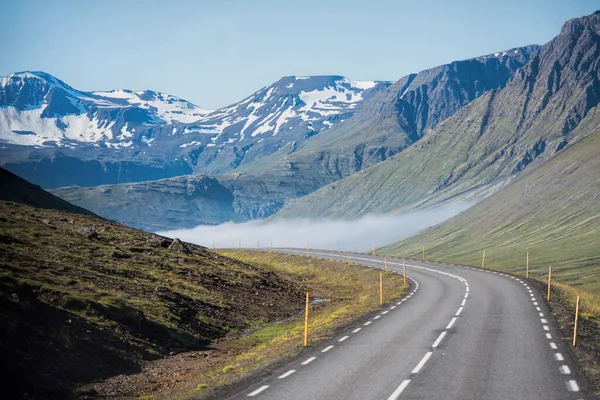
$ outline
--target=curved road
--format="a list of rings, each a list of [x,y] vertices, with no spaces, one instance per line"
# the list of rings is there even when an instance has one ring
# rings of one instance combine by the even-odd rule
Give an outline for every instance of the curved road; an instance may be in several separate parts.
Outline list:
[[[357,323],[329,342],[321,343],[259,381],[233,395],[229,399],[253,398],[278,400],[295,399],[359,400],[432,399],[589,399],[594,398],[561,338],[541,295],[519,278],[491,271],[451,265],[407,260],[407,275],[412,281],[411,291],[406,297],[386,306],[369,320]],[[384,267],[382,257],[354,253],[350,255],[353,263],[378,268]],[[346,253],[332,251],[312,250],[310,256],[347,261]],[[402,274],[402,259],[388,258],[388,269]],[[305,254],[304,250],[282,248],[271,250],[283,253]]]

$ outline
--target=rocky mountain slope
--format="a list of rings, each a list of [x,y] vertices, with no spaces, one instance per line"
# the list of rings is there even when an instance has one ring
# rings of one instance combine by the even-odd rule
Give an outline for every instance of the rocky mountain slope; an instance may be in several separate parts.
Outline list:
[[[441,120],[454,113],[488,90],[503,86],[511,75],[533,55],[539,46],[527,46],[468,60],[458,61],[408,76],[389,86],[381,86],[357,107],[354,115],[329,129],[325,135],[316,135],[307,139],[281,144],[280,150],[242,165],[231,172],[214,177],[230,192],[233,199],[230,210],[223,213],[221,221],[265,218],[280,210],[288,201],[308,194],[323,186],[385,160],[421,138],[426,127],[435,127]],[[199,179],[192,175],[152,182],[143,182],[126,185],[127,189],[111,186],[99,188],[62,188],[53,192],[72,202],[96,211],[101,215],[110,211],[112,216],[120,221],[147,229],[185,227],[198,223],[215,223],[219,221],[204,216],[213,214],[213,208],[203,209],[203,192],[183,190]],[[139,202],[154,204],[151,219],[131,207]],[[160,217],[161,210],[170,215],[176,214],[174,210],[185,210],[185,218],[177,219]],[[159,194],[170,201],[163,201],[156,196]],[[124,190],[132,197],[121,196]]]
[[[392,159],[327,186],[291,204],[279,213],[279,217],[317,217],[322,216],[351,218],[370,213],[390,212],[408,207],[435,205],[445,201],[485,196],[498,189],[527,168],[547,159],[595,129],[600,121],[597,104],[600,100],[600,12],[588,16],[567,21],[559,35],[539,50],[507,83],[505,87],[489,91],[440,124],[421,140]]]
[[[186,174],[192,172],[210,173],[223,172],[276,151],[287,143],[300,141],[326,130],[354,114],[358,105],[380,89],[388,86],[386,82],[355,82],[341,76],[286,77],[237,103],[215,111],[203,110],[186,101],[167,95],[150,91],[134,92],[127,90],[87,93],[76,90],[51,75],[41,72],[22,72],[3,77],[0,84],[0,162],[6,168],[46,188],[77,184],[82,186],[156,179]]]

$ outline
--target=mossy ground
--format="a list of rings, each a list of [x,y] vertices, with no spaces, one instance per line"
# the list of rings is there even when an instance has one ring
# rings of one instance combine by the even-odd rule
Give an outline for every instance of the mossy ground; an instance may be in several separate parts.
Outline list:
[[[337,262],[260,252],[228,251],[219,253],[189,244],[184,252],[168,249],[169,240],[95,217],[34,208],[0,201],[0,371],[9,383],[4,392],[10,398],[22,398],[25,391],[31,396],[54,398],[76,397],[87,398],[121,397],[186,398],[213,393],[216,388],[239,380],[258,368],[266,368],[278,360],[298,353],[302,348],[302,316],[306,291],[327,300],[314,306],[311,316],[311,342],[315,343],[332,335],[335,330],[377,307],[378,271]],[[390,274],[386,281],[386,294],[395,297],[402,295],[401,278]]]

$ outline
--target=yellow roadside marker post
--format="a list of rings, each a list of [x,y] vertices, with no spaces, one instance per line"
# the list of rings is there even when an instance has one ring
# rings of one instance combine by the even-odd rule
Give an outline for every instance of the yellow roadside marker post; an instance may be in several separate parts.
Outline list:
[[[526,258],[526,277],[528,280],[529,276],[529,254],[527,251]]]
[[[304,347],[310,346],[309,345],[308,336],[308,321],[310,305],[310,297],[309,292],[306,292],[306,298],[305,313],[305,317],[304,338]]]
[[[580,302],[580,296],[577,296],[576,307],[575,321],[574,328],[573,345],[575,348],[577,339],[578,323],[579,310]]]
[[[407,280],[406,275],[406,263],[404,259],[403,261],[403,276],[404,282],[403,284],[405,288],[407,284],[406,278]]]
[[[380,283],[379,287],[380,301],[380,305],[383,305],[383,273],[380,273]]]
[[[386,273],[389,272],[388,269],[387,260],[387,256],[384,256],[384,264]]]
[[[375,241],[373,241],[373,246],[372,253],[373,257],[375,254]]]
[[[549,266],[548,284],[548,289],[547,298],[548,302],[550,300],[551,288],[552,272],[552,268],[553,267]]]
[[[422,249],[422,259],[424,262],[425,258],[425,246],[423,246]]]
[[[350,253],[348,250],[347,255],[347,261],[349,267],[350,264]]]
[[[483,250],[482,263],[482,269],[486,268],[485,267],[485,261],[486,253],[486,249]]]

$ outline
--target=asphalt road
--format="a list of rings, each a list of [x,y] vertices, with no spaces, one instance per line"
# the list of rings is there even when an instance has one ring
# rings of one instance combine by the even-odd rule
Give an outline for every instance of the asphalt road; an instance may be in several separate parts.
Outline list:
[[[589,399],[593,398],[581,373],[573,361],[569,350],[563,342],[540,293],[518,278],[482,269],[407,260],[407,273],[412,285],[409,295],[386,306],[369,320],[357,323],[330,341],[321,343],[259,381],[243,388],[229,399],[249,398],[279,400],[294,399],[355,400],[376,399],[388,400],[403,399]],[[383,268],[383,258],[351,253],[352,263]],[[346,253],[312,249],[311,256],[347,261]],[[388,269],[402,274],[402,259],[388,258]],[[305,254],[305,250],[284,248],[272,250],[284,253]]]

